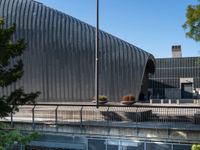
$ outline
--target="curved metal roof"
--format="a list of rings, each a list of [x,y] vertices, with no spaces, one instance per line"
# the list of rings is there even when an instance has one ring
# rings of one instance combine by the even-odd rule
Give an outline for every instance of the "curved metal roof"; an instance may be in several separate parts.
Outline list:
[[[23,86],[27,92],[39,90],[41,93],[39,100],[42,101],[89,101],[94,95],[94,70],[95,34],[95,28],[77,19],[53,9],[52,9],[32,0],[0,0],[0,14],[6,21],[6,27],[16,22],[17,29],[14,39],[25,38],[28,44],[26,51],[23,56],[25,73],[22,79],[15,84],[15,87]],[[153,56],[145,51],[105,32],[100,31],[99,37],[100,43],[100,94],[107,95],[111,101],[119,101],[123,95],[132,94],[138,97],[140,91],[143,78],[146,68],[148,72],[154,72],[155,68],[155,61]],[[8,93],[13,89],[13,86],[9,86],[3,93]]]

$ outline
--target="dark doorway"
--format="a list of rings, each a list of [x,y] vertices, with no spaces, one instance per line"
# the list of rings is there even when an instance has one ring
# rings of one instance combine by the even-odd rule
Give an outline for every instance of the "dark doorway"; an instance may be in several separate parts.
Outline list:
[[[192,99],[193,98],[192,87],[192,83],[182,83],[181,86],[181,98],[184,99]]]

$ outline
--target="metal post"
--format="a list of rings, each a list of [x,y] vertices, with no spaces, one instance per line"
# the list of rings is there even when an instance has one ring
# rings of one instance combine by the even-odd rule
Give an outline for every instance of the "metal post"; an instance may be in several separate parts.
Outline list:
[[[35,127],[35,113],[34,112],[36,105],[34,105],[34,107],[32,109],[32,128],[34,131]]]
[[[145,141],[144,144],[144,150],[147,150],[147,146]]]
[[[138,138],[138,106],[136,109],[136,132]]]
[[[95,45],[95,92],[96,106],[98,109],[99,105],[99,0],[96,0],[96,33],[95,42],[96,40]]]
[[[56,131],[58,128],[57,124],[58,126],[58,116],[57,118],[58,114],[57,111],[59,106],[57,105],[56,109],[55,110],[55,121]]]
[[[83,106],[81,106],[80,113],[80,126],[82,131],[82,125],[83,119],[83,115],[82,110],[83,112]]]
[[[109,121],[108,117],[107,119],[107,124],[108,134],[110,132]],[[106,112],[109,117],[109,107],[108,105],[107,111],[108,112]]]
[[[14,128],[13,117],[13,112],[11,112],[11,127]]]

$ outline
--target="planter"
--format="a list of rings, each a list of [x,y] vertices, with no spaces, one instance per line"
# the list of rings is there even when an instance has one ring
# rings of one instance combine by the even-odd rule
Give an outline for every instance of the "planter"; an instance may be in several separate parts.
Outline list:
[[[102,105],[107,103],[109,101],[105,100],[107,101],[103,101],[99,100],[99,104]],[[96,103],[96,100],[91,101],[94,103]]]
[[[103,101],[99,100],[99,104],[102,105],[107,103],[109,101],[105,100]]]
[[[133,101],[121,101],[122,104],[125,105],[129,106],[137,102]]]
[[[128,105],[129,106],[136,102],[135,99],[136,98],[132,95],[127,95],[123,96],[121,103],[124,105]]]
[[[107,97],[104,95],[99,95],[99,101],[98,101],[100,105],[106,104],[108,101]],[[92,98],[95,99],[91,102],[96,103],[95,97]]]

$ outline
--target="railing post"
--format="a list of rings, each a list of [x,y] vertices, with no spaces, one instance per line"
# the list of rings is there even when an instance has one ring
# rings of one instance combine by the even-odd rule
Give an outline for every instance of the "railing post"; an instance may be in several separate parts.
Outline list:
[[[83,116],[82,109],[83,111],[83,106],[81,106],[80,113],[80,123],[81,131],[82,133],[82,128]]]
[[[109,126],[109,119],[107,119],[107,123],[108,133],[110,129]],[[109,106],[108,106],[107,110],[106,114],[107,113],[108,116],[109,112]]]
[[[14,128],[13,117],[13,112],[11,112],[11,127]]]
[[[150,104],[153,104],[153,99],[150,99]]]
[[[55,120],[56,132],[58,129],[58,115],[57,111],[59,106],[57,104],[55,111]]]
[[[137,124],[138,120],[138,107],[136,107],[136,132],[138,137],[138,122]]]
[[[148,143],[144,142],[144,150],[147,150],[147,144]]]
[[[107,127],[107,132],[109,133],[110,132],[109,119],[108,117],[107,119],[106,125]],[[106,107],[108,107],[106,111],[106,113],[109,117],[109,111],[110,107],[108,106]]]
[[[178,106],[180,103],[179,99],[176,100]]]
[[[36,105],[34,105],[34,107],[32,109],[32,129],[35,130],[35,110],[34,112]]]
[[[169,109],[167,107],[166,112],[167,110],[167,116],[165,120],[164,121],[165,124],[169,122],[167,121],[170,121],[169,114]],[[172,123],[169,123],[167,126],[167,130],[169,130],[170,126],[171,128]]]
[[[198,104],[198,100],[194,99],[193,98],[193,103],[196,104]]]

